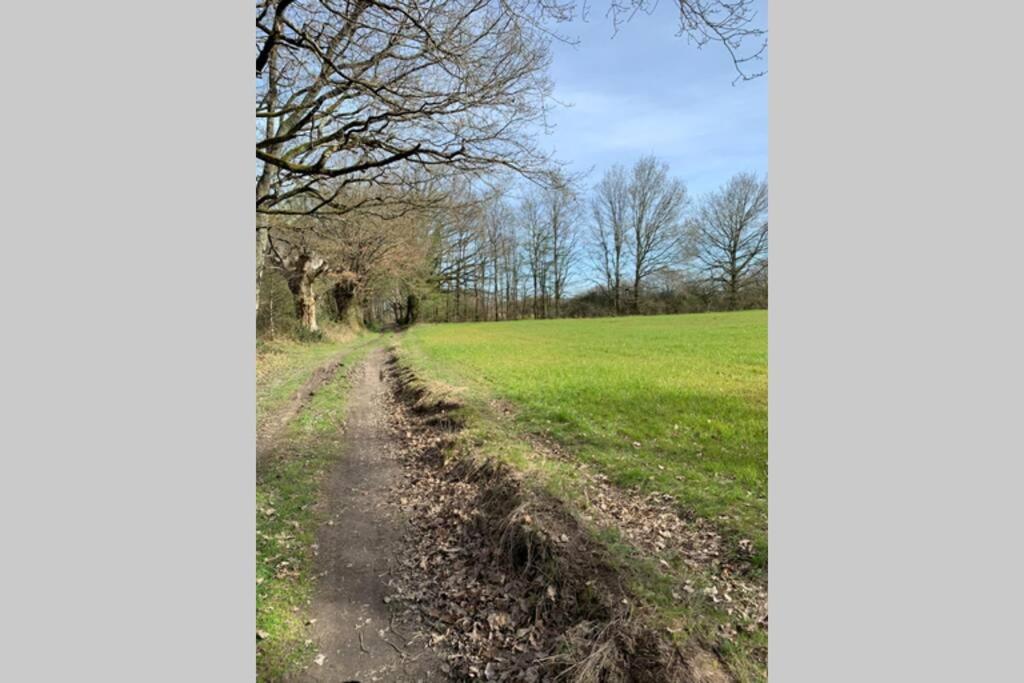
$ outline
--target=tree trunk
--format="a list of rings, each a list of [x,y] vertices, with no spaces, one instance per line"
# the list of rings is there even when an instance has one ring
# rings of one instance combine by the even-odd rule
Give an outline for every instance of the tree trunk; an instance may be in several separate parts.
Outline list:
[[[556,237],[553,241],[553,276],[554,316],[559,318],[560,308],[560,300],[561,296],[560,285],[559,254],[558,253],[559,245],[556,231],[555,233]]]
[[[641,277],[641,267],[638,261],[634,270],[633,306],[634,312],[635,313],[639,314]]]
[[[256,310],[259,311],[260,301],[260,292],[263,274],[265,267],[269,243],[269,228],[265,227],[257,227],[256,272]]]
[[[500,293],[499,270],[498,260],[496,256],[493,260],[493,295],[494,299],[493,303],[494,307],[494,320],[499,321],[499,291]]]
[[[461,298],[462,271],[460,266],[456,269],[455,290],[455,317],[456,321],[462,321]]]
[[[728,287],[727,304],[728,311],[733,311],[737,310],[738,304],[738,278],[735,273],[731,273]]]
[[[272,295],[269,300],[269,326],[270,336],[272,339],[275,335],[275,326],[273,305],[274,301]]]
[[[419,313],[418,306],[418,300],[415,294],[410,293],[407,295],[405,325],[411,325],[416,322]]]
[[[345,323],[354,328],[359,328],[362,323],[362,314],[355,302],[357,283],[354,279],[346,279],[334,284],[331,293],[335,302],[339,322]]]
[[[614,284],[614,311],[616,316],[621,315],[621,279],[619,273],[616,272]]]
[[[536,319],[538,318],[538,281],[535,271],[532,278],[533,286],[533,296],[531,304],[532,304],[533,318]]]
[[[288,286],[294,297],[297,315],[303,327],[312,332],[319,331],[316,316],[316,301],[313,289],[313,279],[305,272],[291,274],[288,278]]]

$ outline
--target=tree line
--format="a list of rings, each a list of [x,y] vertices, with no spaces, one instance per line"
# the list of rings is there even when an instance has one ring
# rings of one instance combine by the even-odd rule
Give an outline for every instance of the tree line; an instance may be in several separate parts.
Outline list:
[[[256,295],[257,323],[263,330],[291,324],[314,333],[322,316],[373,325],[417,320],[503,319],[649,311],[656,292],[678,289],[672,282],[700,283],[715,295],[706,305],[743,306],[766,261],[755,218],[733,237],[739,192],[765,183],[744,175],[693,207],[684,187],[655,159],[642,159],[629,171],[612,169],[588,198],[534,139],[552,105],[549,71],[551,41],[568,39],[557,28],[582,13],[587,4],[557,0],[412,0],[395,4],[369,0],[261,0],[256,7]],[[714,41],[725,47],[740,79],[758,76],[747,69],[764,51],[763,31],[755,27],[751,0],[678,0],[679,31],[701,45]],[[652,1],[608,2],[607,13],[616,29],[638,10],[650,10]],[[586,292],[577,291],[580,281],[593,286]]]
[[[609,170],[586,198],[565,184],[526,193],[517,200],[496,193],[484,199],[474,213],[445,215],[433,238],[434,250],[419,317],[434,321],[492,320],[657,313],[764,307],[767,303],[767,181],[748,173],[739,173],[718,190],[692,201],[683,182],[670,177],[667,164],[646,156],[627,169],[617,166]]]
[[[362,211],[354,217],[305,218],[272,232],[270,248],[275,271],[293,299],[296,319],[308,330],[315,330],[318,307],[335,320],[374,325],[426,321],[472,321],[682,312],[763,307],[767,305],[767,179],[740,172],[718,189],[694,200],[681,180],[670,177],[668,165],[648,155],[628,168],[612,166],[586,195],[565,178],[553,178],[543,187],[528,185],[504,192],[490,187],[447,187],[434,203],[425,197],[417,209],[382,218]],[[278,293],[278,321],[287,317],[288,304]],[[260,312],[270,326],[272,298]]]

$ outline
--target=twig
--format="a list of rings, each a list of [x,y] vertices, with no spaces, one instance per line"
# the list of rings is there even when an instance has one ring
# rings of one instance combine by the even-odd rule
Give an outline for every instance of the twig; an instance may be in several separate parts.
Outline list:
[[[357,630],[360,648],[363,652],[367,654],[371,654],[371,652],[365,647],[363,639],[362,631],[358,629]]]
[[[395,628],[393,624],[395,617],[395,613],[392,611],[389,617],[388,629],[393,632],[397,635],[404,641],[409,641],[409,638]]]
[[[381,635],[381,639],[390,646],[404,659],[406,656],[405,652],[403,651],[397,646],[389,640]]]

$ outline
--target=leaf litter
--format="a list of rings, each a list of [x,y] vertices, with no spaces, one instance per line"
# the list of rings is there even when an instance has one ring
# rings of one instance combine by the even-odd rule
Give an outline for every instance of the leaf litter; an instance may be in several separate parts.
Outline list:
[[[410,529],[389,573],[390,600],[416,614],[409,643],[422,638],[443,661],[442,670],[454,680],[534,681],[563,680],[583,682],[608,680],[729,681],[729,676],[713,654],[687,646],[687,652],[647,626],[643,607],[634,601],[598,545],[560,502],[529,493],[509,467],[464,457],[445,459],[459,421],[448,412],[459,405],[448,390],[435,402],[415,377],[392,358],[389,373],[397,385],[396,396],[389,395],[392,433],[399,445],[404,481],[392,493],[405,511]],[[676,554],[683,563],[717,567],[713,596],[729,595],[727,603],[742,603],[746,621],[759,622],[760,587],[747,585],[722,558],[721,539],[709,526],[684,520],[670,510],[669,500],[631,496],[593,474],[595,488],[584,522],[614,523],[629,541],[647,552]]]

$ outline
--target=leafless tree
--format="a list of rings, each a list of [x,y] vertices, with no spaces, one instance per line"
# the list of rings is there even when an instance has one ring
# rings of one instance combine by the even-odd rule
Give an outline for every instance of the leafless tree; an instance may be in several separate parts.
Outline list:
[[[520,315],[519,289],[522,264],[519,246],[519,238],[513,222],[512,229],[506,232],[502,250],[502,259],[504,283],[504,306],[506,319],[517,319]]]
[[[533,143],[532,128],[542,121],[551,86],[546,75],[549,39],[536,23],[559,11],[558,3],[472,0],[412,0],[395,4],[370,0],[266,0],[257,7],[257,118],[264,123],[256,144],[259,173],[256,203],[258,215],[286,214],[296,211],[292,198],[303,196],[301,212],[350,211],[353,207],[336,201],[350,186],[389,187],[409,178],[395,178],[395,169],[415,165],[436,172],[478,173],[505,167],[528,175],[549,162]],[[260,230],[268,228],[266,219],[257,223]],[[371,192],[362,201],[376,201]],[[258,246],[266,240],[258,233]]]
[[[754,0],[673,0],[678,9],[678,26],[677,35],[684,36],[699,48],[714,42],[721,43],[730,56],[737,74],[736,80],[749,80],[762,76],[765,71],[751,71],[749,66],[760,61],[767,47],[766,31],[758,26]],[[658,5],[658,0],[611,0],[606,11],[616,31],[639,12],[652,13]]]
[[[450,183],[446,204],[433,213],[430,230],[430,259],[432,263],[432,280],[445,300],[445,320],[462,320],[464,313],[464,303],[479,290],[478,280],[482,261],[490,259],[486,242],[486,225],[488,198],[462,181]],[[475,311],[477,307],[475,298],[472,302]]]
[[[382,287],[381,281],[389,286],[409,282],[421,273],[427,239],[426,214],[406,209],[397,213],[377,211],[375,206],[366,208],[342,213],[328,211],[309,215],[281,216],[274,227],[268,230],[268,245],[271,263],[282,272],[293,294],[300,324],[313,332],[318,328],[316,315],[317,293],[313,289],[323,283],[328,289],[321,288],[319,295],[331,295],[339,318],[357,324],[361,321],[359,301]],[[360,204],[364,190],[350,190],[338,199],[354,205]],[[422,202],[410,197],[407,202],[410,207]]]
[[[761,279],[767,268],[768,219],[768,179],[761,179],[751,173],[740,173],[731,178],[724,187],[704,197],[690,225],[690,234],[697,262],[709,281],[724,290],[728,309],[736,310],[741,295],[745,288]]]
[[[576,192],[565,177],[556,177],[551,181],[551,186],[541,194],[541,207],[548,237],[550,271],[555,317],[561,315],[561,306],[577,255],[578,236],[579,204]]]
[[[639,312],[641,292],[645,278],[679,261],[681,240],[683,235],[683,215],[688,203],[686,188],[682,181],[669,177],[667,164],[650,156],[640,158],[633,167],[627,190],[629,228],[627,246],[633,267],[633,312]]]
[[[552,261],[551,252],[551,234],[545,219],[543,206],[534,195],[528,194],[521,201],[519,207],[519,218],[523,239],[524,259],[532,286],[532,313],[534,318],[548,318],[548,302],[550,274]]]
[[[509,170],[530,176],[550,167],[550,161],[535,144],[531,133],[543,124],[552,86],[546,75],[550,40],[560,38],[552,27],[583,12],[587,4],[563,0],[410,0],[396,3],[367,0],[258,0],[256,21],[257,207],[257,297],[275,217],[298,213],[348,213],[381,201],[374,192],[362,193],[359,205],[337,200],[354,187],[377,189],[400,187],[415,178]],[[764,33],[753,27],[751,0],[679,0],[680,31],[700,45],[716,40],[726,47],[742,75],[742,65],[761,54],[739,56],[745,40]],[[634,11],[650,9],[654,0],[615,1],[608,6],[616,27]],[[420,168],[424,174],[408,174],[409,166]]]
[[[514,239],[514,220],[511,208],[502,194],[496,193],[489,198],[484,213],[483,235],[485,242],[486,262],[490,270],[492,316],[495,321],[502,317],[503,299],[507,297],[511,276],[507,271],[510,264],[508,260],[509,246]],[[507,301],[505,315],[508,318]]]
[[[625,170],[619,165],[615,165],[605,173],[602,179],[595,187],[591,202],[593,221],[590,237],[590,244],[595,259],[603,277],[603,283],[613,300],[615,314],[620,315],[622,311],[622,293],[626,263],[626,247],[629,216],[629,197],[628,182]]]

